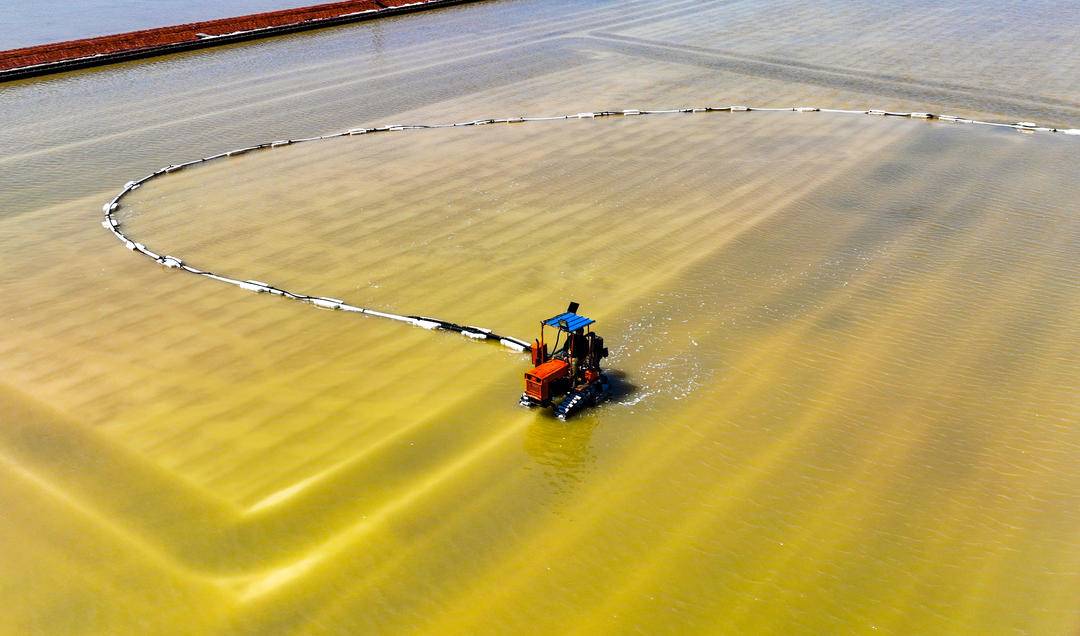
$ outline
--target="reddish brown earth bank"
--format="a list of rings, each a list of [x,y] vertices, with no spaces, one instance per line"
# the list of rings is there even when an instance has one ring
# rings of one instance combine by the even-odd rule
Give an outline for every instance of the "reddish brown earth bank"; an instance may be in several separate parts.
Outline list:
[[[348,0],[339,2],[129,32],[111,35],[34,46],[0,52],[0,81],[111,63],[296,31],[310,29],[466,2],[475,0]]]

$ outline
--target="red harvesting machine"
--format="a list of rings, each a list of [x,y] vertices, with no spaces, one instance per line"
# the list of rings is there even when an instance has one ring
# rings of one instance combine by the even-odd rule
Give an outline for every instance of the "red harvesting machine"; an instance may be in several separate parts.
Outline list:
[[[534,368],[524,374],[525,390],[520,399],[520,404],[531,408],[554,406],[554,413],[561,421],[586,407],[595,406],[610,396],[610,385],[600,366],[601,360],[609,355],[602,338],[590,330],[595,321],[577,313],[579,303],[571,302],[565,312],[541,321],[539,338],[533,342],[531,351]],[[545,339],[545,327],[553,327],[556,331],[555,343],[550,354]]]

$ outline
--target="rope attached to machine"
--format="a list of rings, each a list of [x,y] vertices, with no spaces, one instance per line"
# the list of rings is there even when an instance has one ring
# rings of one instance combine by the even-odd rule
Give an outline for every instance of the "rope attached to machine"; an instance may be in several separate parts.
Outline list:
[[[352,305],[340,299],[289,291],[261,281],[237,279],[197,268],[174,256],[157,254],[141,243],[132,240],[120,228],[120,223],[114,216],[124,197],[151,180],[191,166],[254,151],[341,137],[410,130],[416,130],[606,117],[622,117],[685,113],[728,112],[811,112],[910,118],[1008,128],[1023,132],[1056,133],[1080,136],[1080,130],[1040,126],[1032,122],[1001,123],[923,112],[894,112],[875,109],[863,110],[848,110],[811,107],[765,108],[742,106],[723,106],[649,110],[635,110],[586,112],[569,115],[538,117],[490,118],[447,124],[390,125],[372,128],[356,128],[322,136],[274,141],[221,153],[200,159],[164,167],[140,179],[128,182],[117,195],[103,206],[104,218],[101,224],[128,248],[168,268],[176,269],[236,286],[247,291],[270,294],[310,304],[320,308],[356,313],[402,322],[426,329],[453,331],[477,340],[492,340],[519,353],[530,349],[529,341],[497,334],[489,329],[460,324],[437,318],[396,314]]]

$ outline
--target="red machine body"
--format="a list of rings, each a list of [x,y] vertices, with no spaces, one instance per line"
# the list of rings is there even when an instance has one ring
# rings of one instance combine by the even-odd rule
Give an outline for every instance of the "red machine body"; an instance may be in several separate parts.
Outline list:
[[[530,371],[525,373],[525,394],[530,398],[538,402],[548,402],[553,396],[553,385],[557,382],[568,378],[571,371],[570,364],[563,359],[552,359],[537,366]]]

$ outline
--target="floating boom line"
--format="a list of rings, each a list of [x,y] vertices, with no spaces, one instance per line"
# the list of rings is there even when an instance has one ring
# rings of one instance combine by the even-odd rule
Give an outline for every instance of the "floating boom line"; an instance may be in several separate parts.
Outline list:
[[[103,205],[104,218],[101,224],[130,250],[153,260],[166,268],[175,269],[235,286],[254,293],[265,293],[309,304],[319,308],[354,313],[401,322],[429,330],[443,330],[456,332],[473,339],[493,341],[517,352],[529,350],[530,343],[522,339],[498,334],[489,329],[456,323],[438,318],[415,315],[403,315],[352,305],[341,299],[292,291],[258,280],[234,278],[194,267],[175,256],[159,254],[128,236],[115,216],[124,197],[152,180],[188,167],[255,151],[342,137],[411,130],[419,130],[594,118],[707,113],[766,112],[828,113],[847,115],[864,115],[928,120],[1014,129],[1019,132],[1038,133],[1058,133],[1080,137],[1080,129],[1048,127],[1029,122],[1001,123],[926,112],[897,112],[874,109],[852,110],[810,107],[766,108],[733,105],[717,107],[699,107],[653,110],[628,109],[619,111],[601,111],[542,117],[487,118],[455,123],[433,124],[389,125],[371,128],[355,128],[336,133],[313,137],[273,141],[229,151],[187,162],[166,166],[140,179],[128,182],[114,198]]]

